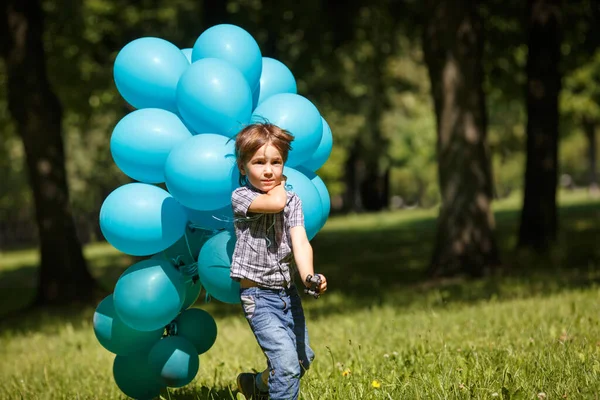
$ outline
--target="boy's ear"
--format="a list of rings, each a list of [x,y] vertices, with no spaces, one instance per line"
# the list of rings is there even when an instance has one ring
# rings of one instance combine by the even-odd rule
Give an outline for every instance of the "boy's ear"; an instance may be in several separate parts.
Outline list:
[[[246,173],[243,165],[242,164],[238,164],[238,168],[241,174],[242,175],[246,175]]]

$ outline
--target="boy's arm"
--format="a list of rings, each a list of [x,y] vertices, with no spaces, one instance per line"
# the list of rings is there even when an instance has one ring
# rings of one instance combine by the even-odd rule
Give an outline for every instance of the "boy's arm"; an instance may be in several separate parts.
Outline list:
[[[306,286],[306,277],[309,275],[314,275],[313,256],[313,252],[312,247],[307,237],[304,226],[300,225],[290,228],[290,232],[294,257],[301,278],[304,285]],[[327,290],[327,283],[326,279],[323,275],[319,274],[321,278],[321,283],[319,290],[321,293]]]
[[[282,181],[282,183],[276,186],[268,192],[257,196],[250,205],[248,209],[249,212],[258,213],[277,213],[282,211],[285,207],[287,203],[287,195],[285,189],[285,181]]]

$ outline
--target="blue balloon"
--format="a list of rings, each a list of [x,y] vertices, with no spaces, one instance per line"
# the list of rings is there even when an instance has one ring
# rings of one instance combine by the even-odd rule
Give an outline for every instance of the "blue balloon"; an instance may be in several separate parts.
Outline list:
[[[154,345],[148,356],[148,361],[150,368],[157,377],[165,384],[170,387],[181,387],[186,385],[192,381],[198,372],[199,366],[199,359],[197,351],[193,344],[183,337],[174,336],[170,336],[164,338]]]
[[[330,214],[331,204],[329,192],[324,182],[319,176],[315,175],[315,177],[311,180],[314,185],[317,189],[319,193],[323,207],[322,212],[321,222],[319,230],[325,225]]]
[[[209,230],[214,230],[233,229],[233,223],[234,219],[232,206],[231,204],[216,210],[208,210],[204,211],[200,210],[196,210],[185,207],[184,208],[193,227]]]
[[[253,91],[252,96],[252,110],[253,112],[258,104],[258,103],[260,95],[260,85]]]
[[[178,315],[185,297],[185,290],[184,279],[180,272],[167,260],[160,260],[151,258],[137,263],[128,268],[118,279],[113,295],[114,299],[114,307],[118,315],[124,323],[134,329],[144,331],[151,331],[163,328],[173,320]]]
[[[224,136],[215,134],[199,134],[175,147],[168,156],[165,166],[165,172],[166,184],[169,191],[180,203],[186,207],[199,210],[215,210],[231,204],[231,192],[239,186],[239,172],[236,165],[234,150],[234,142]]]
[[[203,354],[211,348],[215,342],[217,337],[217,326],[215,321],[209,313],[202,309],[194,308],[182,312],[175,320],[177,328],[177,335],[185,338],[193,344],[199,354]]]
[[[100,211],[99,221],[101,230],[106,240],[117,249],[129,255],[146,256],[162,251],[172,245],[184,234],[187,221],[187,217],[183,208],[169,193],[159,187],[143,183],[130,183],[117,188],[105,199]]]
[[[226,303],[235,304],[239,304],[240,300],[239,295],[239,291],[240,287],[239,283],[230,278],[230,268],[236,240],[235,234],[229,231],[224,231],[217,234],[207,241],[200,251],[198,262],[198,270],[201,281],[207,293],[218,300]]]
[[[286,65],[274,58],[262,57],[262,73],[260,79],[260,84],[257,89],[259,93],[257,101],[257,105],[260,104],[269,97],[281,93],[297,93],[297,86],[296,81],[292,73]]]
[[[276,125],[290,132],[294,137],[292,144],[292,150],[290,151],[286,165],[293,167],[299,165],[308,160],[317,149],[321,140],[323,130],[322,119],[316,107],[307,99],[299,95],[290,93],[280,93],[272,96],[268,98],[255,109],[252,115],[252,122],[262,122],[266,121]]]
[[[329,157],[331,153],[333,145],[333,139],[332,132],[327,122],[322,117],[323,131],[320,143],[316,151],[312,154],[311,158],[304,162],[302,165],[312,171],[316,171],[323,166]]]
[[[125,356],[117,355],[114,360],[113,367],[113,374],[115,382],[121,391],[128,396],[137,399],[144,399],[142,400],[153,399],[159,396],[160,391],[167,386],[160,381],[151,368],[148,362],[148,352],[143,352]]]
[[[220,24],[212,27],[203,32],[196,41],[193,47],[192,58],[192,62],[206,58],[217,58],[229,62],[242,73],[252,91],[258,86],[262,68],[262,57],[260,49],[257,43],[251,35],[246,31],[238,26],[227,24]]]
[[[164,328],[160,328],[152,331],[139,331],[134,329],[123,323],[115,311],[113,299],[113,295],[111,294],[101,301],[95,311],[93,318],[93,326],[96,337],[101,345],[109,351],[116,354],[123,355],[145,351],[149,351],[152,347],[162,336],[164,332]]]
[[[308,177],[296,169],[288,167],[284,167],[284,174],[287,178],[286,185],[286,189],[291,191],[297,194],[301,200],[306,232],[309,240],[313,238],[322,227],[323,209],[320,193]]]
[[[225,61],[214,58],[206,58],[194,62],[181,77],[177,86],[177,104],[179,112],[182,117],[196,133],[216,133],[230,137],[234,136],[249,120],[252,112],[252,92],[242,74],[232,65]]]
[[[176,96],[177,83],[185,70],[189,68],[190,63],[178,47],[163,39],[151,37],[146,37],[134,40],[122,48],[115,59],[114,68],[114,78],[118,91],[129,104],[136,108],[160,108],[171,111],[177,111]]]
[[[136,110],[122,118],[115,127],[112,134],[110,144],[111,153],[116,164],[125,174],[135,180],[147,183],[159,183],[164,182],[164,166],[168,155],[174,146],[192,137],[192,133],[188,130],[176,114],[162,109],[150,108],[148,109]]]
[[[192,57],[192,53],[193,49],[191,48],[185,48],[181,50],[186,57],[190,64],[192,63],[191,58]]]
[[[330,212],[331,205],[330,196],[327,188],[325,184],[321,178],[314,172],[306,168],[302,167],[298,167],[297,170],[302,173],[310,179],[313,184],[317,189],[319,193],[322,205],[322,212],[321,221],[320,225],[319,230],[324,226],[329,216]]]

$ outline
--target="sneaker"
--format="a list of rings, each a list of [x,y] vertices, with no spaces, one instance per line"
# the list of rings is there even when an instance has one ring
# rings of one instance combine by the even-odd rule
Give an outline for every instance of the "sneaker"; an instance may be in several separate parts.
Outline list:
[[[261,392],[256,385],[256,374],[250,373],[242,373],[238,375],[237,380],[238,391],[244,395],[247,400],[268,400],[268,393]]]

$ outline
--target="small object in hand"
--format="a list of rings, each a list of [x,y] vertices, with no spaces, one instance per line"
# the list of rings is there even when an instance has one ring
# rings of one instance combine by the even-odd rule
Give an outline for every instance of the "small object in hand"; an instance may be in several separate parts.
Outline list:
[[[307,294],[312,295],[315,299],[319,298],[320,294],[321,277],[318,275],[314,275],[314,276],[309,274],[306,278],[306,282],[308,285],[308,287],[305,287],[304,292]]]

